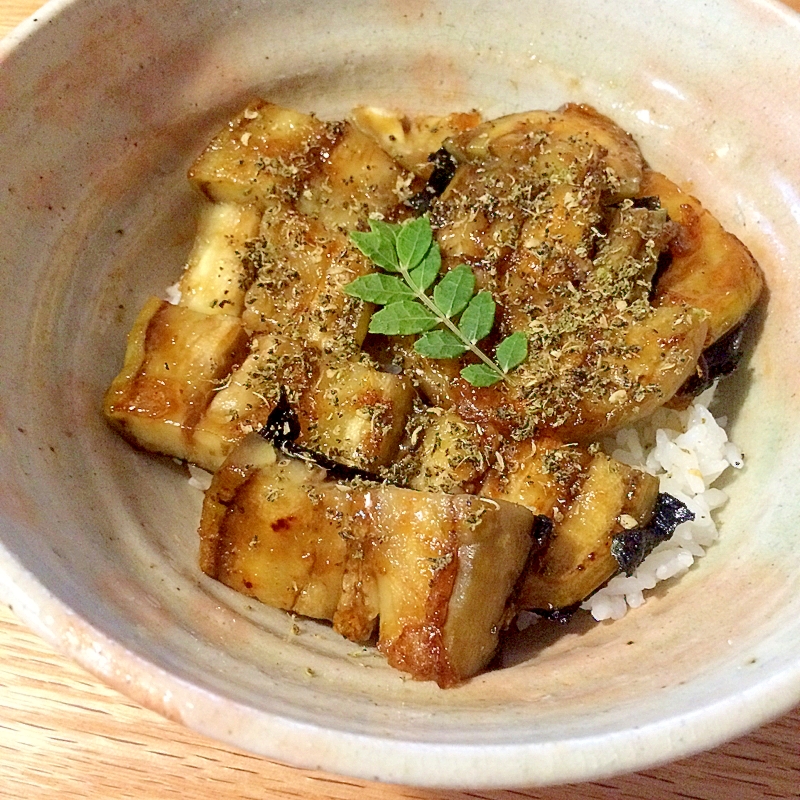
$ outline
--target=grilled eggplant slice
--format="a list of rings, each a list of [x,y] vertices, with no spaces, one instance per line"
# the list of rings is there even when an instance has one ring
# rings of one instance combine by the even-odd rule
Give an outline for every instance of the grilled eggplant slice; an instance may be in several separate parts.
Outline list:
[[[315,385],[305,392],[300,402],[299,411],[303,423],[300,443],[319,451],[336,461],[365,470],[371,470],[389,463],[395,456],[412,404],[414,390],[409,380],[404,376],[381,372],[366,363],[333,360],[325,362]]]
[[[267,604],[316,618],[332,619],[340,596],[346,556],[346,541],[340,534],[352,517],[346,493],[337,491],[335,484],[326,484],[324,470],[311,467],[303,461],[279,455],[272,446],[255,433],[243,440],[216,474],[206,496],[199,530],[201,543],[201,568],[208,574],[236,590],[254,597]]]
[[[244,306],[245,293],[253,278],[252,271],[242,257],[248,241],[256,236],[261,218],[261,212],[257,207],[235,203],[209,203],[200,210],[197,236],[179,285],[181,296],[179,304],[201,313],[241,316]]]
[[[297,213],[290,208],[276,205],[265,210],[259,236],[245,247],[244,260],[252,266],[254,278],[244,301],[243,324],[254,332],[281,333],[291,330],[294,336],[328,355],[352,355],[357,354],[366,335],[372,308],[360,300],[345,293],[342,287],[373,270],[369,262],[341,233],[327,229],[318,221]]]
[[[348,122],[336,126],[337,135],[334,144],[326,153],[297,201],[298,211],[318,220],[330,230],[349,231],[365,227],[368,220],[376,215],[394,220],[408,216],[403,203],[411,194],[412,175],[394,160],[371,139]]]
[[[639,191],[643,166],[642,156],[632,139],[614,124],[587,107],[570,105],[555,113],[539,112],[512,115],[485,123],[446,141],[445,146],[460,165],[440,200],[434,206],[432,216],[446,265],[466,260],[480,268],[484,286],[494,289],[495,274],[519,243],[542,260],[559,264],[573,256],[584,262],[600,229],[605,207]]]
[[[331,143],[333,134],[325,124],[312,116],[259,100],[252,102],[228,123],[198,158],[189,171],[189,180],[212,201],[266,206],[276,200],[290,202],[303,190],[304,182],[321,157],[320,152]]]
[[[680,190],[675,184],[660,173],[647,170],[641,189],[642,194],[657,196],[672,219],[680,223],[681,233],[670,246],[671,262],[657,282],[654,300],[654,305],[682,305],[706,310],[708,317],[708,330],[704,344],[707,347],[742,322],[758,300],[764,286],[763,273],[745,245],[735,236],[725,231],[717,220],[692,196]]]
[[[433,203],[431,217],[447,268],[465,259],[473,266],[480,286],[492,290],[499,304],[497,338],[522,330],[528,335],[528,358],[504,383],[488,391],[473,391],[449,365],[424,365],[411,355],[405,360],[430,398],[473,422],[490,424],[519,441],[547,432],[565,441],[584,441],[641,418],[670,399],[694,371],[707,334],[706,314],[683,302],[653,309],[648,293],[660,259],[681,228],[658,203],[636,205],[634,198],[642,191],[643,159],[632,139],[603,116],[584,106],[566,106],[560,112],[519,114],[488,122],[445,141],[459,165],[442,196]]]
[[[380,615],[379,648],[386,654],[391,665],[411,673],[415,678],[436,680],[441,686],[449,686],[482,670],[496,650],[508,600],[530,551],[533,515],[521,506],[464,495],[448,495],[385,487],[369,510],[372,540],[378,543],[372,556],[378,587]]]
[[[364,134],[372,139],[397,162],[421,178],[428,180],[435,167],[430,155],[439,151],[446,139],[473,128],[481,122],[481,115],[476,111],[464,113],[453,113],[446,116],[418,116],[413,118],[383,109],[363,106],[353,109],[351,122]]]
[[[247,434],[264,426],[284,393],[295,408],[300,403],[300,399],[314,384],[320,372],[320,358],[317,352],[292,338],[271,334],[260,334],[250,342],[250,351],[242,364],[231,373],[215,393],[208,407],[193,431],[191,459],[198,465],[211,472],[216,471],[236,444]]]
[[[704,312],[680,306],[666,306],[655,309],[640,322],[629,322],[618,345],[604,348],[587,347],[587,357],[577,373],[560,373],[559,378],[585,376],[585,387],[594,387],[594,391],[583,391],[578,394],[575,413],[567,413],[559,428],[560,435],[567,439],[587,439],[634,422],[649,415],[673,396],[689,376],[694,373],[706,337],[707,325]]]
[[[328,236],[324,227],[318,222],[299,214],[290,206],[274,202],[265,209],[258,235],[243,248],[243,259],[252,271],[253,279],[245,298],[242,318],[246,327],[253,332],[285,333],[288,325],[296,331],[298,322],[307,311],[318,291],[322,277],[327,271],[326,247]]]
[[[226,315],[207,315],[151,297],[142,309],[129,335],[124,365],[106,393],[104,407],[106,417],[125,437],[140,447],[182,459],[192,459],[192,433],[219,385],[246,353],[247,337],[238,318]]]
[[[631,527],[646,528],[658,493],[658,479],[601,454],[592,455],[586,448],[545,437],[536,441],[507,445],[501,451],[500,465],[494,467],[488,475],[481,490],[482,495],[521,504],[537,515],[542,515],[554,521],[552,531],[543,548],[533,554],[522,578],[518,598],[520,607],[544,612],[547,616],[570,608],[594,592],[621,568],[612,548],[620,549],[619,535]]]
[[[596,454],[587,469],[585,477],[575,498],[555,523],[552,535],[546,547],[532,558],[522,580],[518,601],[521,607],[550,613],[555,610],[569,609],[582,601],[619,571],[620,567],[612,552],[614,537],[632,525],[643,527],[649,522],[658,492],[658,479],[618,462],[602,454]]]
[[[534,516],[521,506],[469,496],[426,493],[384,485],[342,484],[329,481],[324,470],[281,454],[255,433],[245,439],[216,474],[205,499],[200,529],[202,570],[229,586],[273,606],[332,621],[335,629],[360,642],[368,638],[379,619],[378,645],[391,664],[418,679],[435,680],[442,686],[453,685],[482,669],[495,652],[509,597],[529,554]]]
[[[496,430],[484,428],[474,423],[464,421],[454,410],[425,414],[425,428],[418,432],[419,446],[416,456],[416,473],[409,484],[412,488],[422,491],[461,492],[476,493],[485,474],[492,464],[500,442],[500,436]]]
[[[371,265],[343,235],[332,233],[325,246],[325,267],[323,276],[305,313],[298,317],[297,322],[300,330],[304,332],[307,341],[328,356],[356,356],[367,334],[372,309],[370,305],[344,292],[344,287],[353,280],[372,271]]]
[[[481,495],[496,499],[501,499],[523,505],[535,514],[562,519],[585,479],[592,457],[586,448],[573,444],[565,445],[557,439],[550,437],[541,437],[537,439],[517,443],[509,442],[502,447],[480,489]]]

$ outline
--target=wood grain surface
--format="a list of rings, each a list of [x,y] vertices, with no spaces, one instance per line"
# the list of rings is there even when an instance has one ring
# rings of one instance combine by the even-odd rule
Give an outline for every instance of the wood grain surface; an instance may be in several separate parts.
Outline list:
[[[74,800],[128,799],[145,800],[212,798],[216,800],[259,800],[263,798],[300,798],[304,800],[464,800],[481,797],[490,800],[603,800],[696,798],[702,800],[760,800],[764,798],[800,798],[800,709],[751,734],[712,751],[656,769],[599,782],[545,789],[487,792],[438,792],[372,783],[286,767],[208,740],[143,708],[103,684],[60,655],[20,624],[6,608],[0,608],[0,797],[4,800]],[[38,8],[39,0],[0,0],[0,37]],[[790,5],[800,11],[800,0],[791,0]]]

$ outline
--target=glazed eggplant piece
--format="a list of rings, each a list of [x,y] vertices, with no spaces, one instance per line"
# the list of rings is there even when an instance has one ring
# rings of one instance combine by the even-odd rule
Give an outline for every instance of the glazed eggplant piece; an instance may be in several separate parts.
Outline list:
[[[199,466],[211,472],[216,471],[237,443],[249,433],[262,429],[283,399],[296,407],[318,379],[322,363],[317,351],[290,337],[271,334],[260,334],[250,341],[248,355],[216,389],[213,398],[193,431],[192,460]]]
[[[412,118],[383,109],[371,107],[356,107],[352,113],[352,123],[363,133],[375,141],[388,155],[414,174],[436,187],[440,184],[441,179],[433,179],[433,173],[442,168],[449,159],[443,154],[437,156],[446,139],[473,128],[481,122],[481,116],[477,111],[452,113],[446,116],[416,116]],[[441,195],[443,186],[434,192]]]
[[[500,443],[500,437],[497,431],[483,429],[473,423],[465,422],[452,410],[436,413],[427,413],[420,421],[420,426],[411,433],[416,436],[418,446],[414,454],[415,474],[409,482],[409,487],[422,491],[439,491],[451,493],[463,492],[476,493],[486,472],[492,463]]]
[[[129,334],[124,364],[105,395],[104,410],[106,418],[123,436],[142,448],[182,459],[194,460],[193,431],[214,396],[214,391],[246,353],[247,337],[239,319],[234,316],[203,314],[152,297],[144,306]]]
[[[319,160],[323,150],[330,146],[337,133],[315,117],[260,100],[250,103],[215,136],[189,170],[189,180],[213,202],[230,202],[248,205],[253,204],[263,207],[274,202],[291,202],[303,189],[305,182]]]
[[[324,362],[317,381],[300,399],[298,409],[303,421],[300,443],[324,454],[334,461],[373,472],[379,467],[390,463],[396,454],[412,404],[414,391],[410,381],[405,376],[379,371],[369,364],[355,361],[332,360]]]
[[[480,488],[481,495],[497,499],[502,499],[523,505],[535,514],[561,520],[580,490],[594,456],[586,448],[573,444],[566,445],[556,438],[543,436],[534,440],[518,442],[506,442],[499,451]]]
[[[313,219],[318,219],[328,230],[344,232],[365,228],[369,218],[401,219],[408,215],[403,202],[411,195],[412,175],[368,137],[347,121],[331,127],[336,135],[331,145],[317,164],[296,201],[298,211]]]
[[[661,255],[669,248],[680,228],[657,201],[636,205],[646,168],[637,146],[626,133],[589,107],[569,105],[557,112],[518,114],[492,121],[446,140],[445,147],[459,163],[454,176],[432,207],[431,218],[446,268],[465,260],[473,267],[479,286],[492,291],[498,302],[498,338],[520,330],[528,336],[528,357],[503,384],[489,391],[474,391],[458,380],[458,368],[424,361],[409,353],[405,362],[431,400],[475,422],[487,422],[519,441],[546,432],[566,441],[585,441],[644,417],[669,400],[694,371],[708,333],[707,314],[681,303],[654,309],[647,298]]]
[[[329,355],[350,356],[357,354],[366,335],[371,311],[370,306],[343,291],[343,286],[373,270],[370,263],[342,233],[328,229],[319,221],[298,213],[290,207],[274,205],[266,209],[261,222],[259,236],[246,244],[241,253],[242,260],[254,275],[244,300],[243,323],[250,331],[284,334],[291,329],[293,337]]]
[[[616,461],[600,453],[592,455],[584,448],[560,445],[556,440],[542,439],[531,454],[530,443],[522,443],[503,459],[503,469],[494,469],[488,477],[481,491],[483,495],[522,504],[535,514],[553,519],[552,532],[543,548],[533,554],[524,572],[517,595],[518,607],[551,614],[557,610],[569,609],[582,601],[620,570],[620,566],[612,551],[616,536],[625,530],[625,524],[645,527],[649,521],[658,491],[658,480],[652,476]]]
[[[660,277],[656,287],[653,304],[687,306],[704,310],[708,316],[708,330],[704,346],[708,347],[743,321],[759,299],[764,287],[763,273],[749,251],[738,238],[724,230],[718,221],[692,196],[684,192],[662,174],[647,170],[641,189],[643,194],[655,195],[674,221],[680,223],[680,233],[670,246],[671,263]]]
[[[418,679],[434,680],[442,686],[454,685],[482,669],[494,655],[506,614],[508,599],[529,554],[534,516],[521,506],[470,496],[418,492],[386,485],[332,482],[323,469],[281,453],[255,433],[241,442],[216,474],[205,499],[200,527],[201,567],[210,576],[269,605],[332,622],[335,630],[356,641],[367,641],[378,624],[378,648],[385,653],[390,664]]]
[[[198,312],[208,314],[223,314],[240,317],[244,308],[245,294],[254,276],[248,264],[243,262],[240,254],[250,240],[257,236],[262,213],[256,206],[233,203],[208,203],[203,206],[199,215],[198,228],[192,250],[179,284],[180,296],[179,304]]]
[[[585,599],[617,573],[621,568],[612,550],[616,537],[625,530],[623,522],[634,519],[637,525],[644,525],[649,521],[658,489],[657,479],[598,454],[591,464],[580,491],[560,521],[554,523],[553,533],[548,545],[526,570],[517,599],[521,607],[548,612],[571,608]]]

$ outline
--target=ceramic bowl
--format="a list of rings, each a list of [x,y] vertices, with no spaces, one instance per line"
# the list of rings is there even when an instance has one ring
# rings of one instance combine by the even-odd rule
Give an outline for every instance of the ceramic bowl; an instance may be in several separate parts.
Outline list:
[[[800,317],[800,93],[800,17],[765,0],[712,0],[708,2],[525,0],[462,3],[455,0],[305,0],[171,0],[53,1],[4,42],[0,51],[0,275],[2,279],[0,350],[0,538],[0,592],[25,622],[93,672],[138,701],[209,736],[290,764],[399,783],[470,787],[506,787],[582,780],[654,765],[733,738],[800,702]],[[200,497],[179,465],[135,451],[108,429],[99,412],[102,393],[121,363],[125,336],[143,299],[175,281],[191,242],[197,199],[185,178],[186,168],[218,126],[254,94],[324,116],[340,116],[357,103],[379,104],[412,112],[478,108],[488,116],[579,101],[591,103],[634,134],[651,164],[691,190],[749,246],[766,271],[769,287],[758,345],[743,369],[724,389],[733,438],[745,450],[747,466],[730,487],[731,501],[721,514],[722,539],[689,573],[615,624],[576,621],[527,645],[524,659],[450,690],[408,680],[324,627],[256,604],[207,579],[198,572],[196,533]]]

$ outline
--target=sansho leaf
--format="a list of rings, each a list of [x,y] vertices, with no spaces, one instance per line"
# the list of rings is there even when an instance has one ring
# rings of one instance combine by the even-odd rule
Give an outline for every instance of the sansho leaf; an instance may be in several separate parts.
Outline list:
[[[491,332],[494,322],[496,304],[490,293],[486,291],[481,291],[470,300],[459,321],[459,329],[466,339],[473,345],[487,336]]]
[[[408,273],[414,288],[422,292],[426,291],[436,279],[441,269],[441,253],[438,246],[431,246],[420,264]]]
[[[373,273],[357,278],[342,288],[345,293],[365,301],[379,305],[387,305],[405,299],[413,299],[414,293],[410,287],[400,278],[382,273]]]
[[[469,266],[462,264],[445,274],[435,287],[433,293],[434,302],[443,314],[449,318],[458,315],[466,308],[474,293],[475,287],[475,275]]]
[[[376,228],[368,232],[355,231],[350,233],[351,239],[362,253],[379,267],[390,272],[399,272],[399,266],[397,254],[395,247],[395,238],[393,233],[388,234],[381,228]]]
[[[518,366],[526,359],[528,351],[528,341],[526,336],[522,331],[517,331],[505,338],[497,347],[495,353],[495,359],[502,370],[506,373]]]
[[[503,379],[503,375],[484,364],[471,364],[460,371],[461,376],[472,385],[478,387],[486,387],[491,386]]]
[[[430,311],[418,302],[411,300],[403,300],[389,304],[372,315],[369,326],[369,332],[388,335],[408,335],[420,333],[430,330],[440,323],[438,318]]]
[[[396,234],[396,251],[399,263],[409,270],[418,266],[426,255],[433,243],[433,235],[429,220],[425,217],[419,217],[402,224]]]
[[[395,246],[397,232],[399,228],[398,224],[388,223],[378,219],[369,219],[368,224],[371,231],[379,234],[384,237]]]
[[[446,330],[433,330],[422,335],[414,344],[414,350],[421,355],[429,358],[440,359],[456,358],[467,351],[468,347],[452,333]]]
[[[415,351],[428,358],[455,358],[470,350],[484,362],[469,365],[461,370],[462,377],[476,387],[491,386],[503,379],[504,374],[522,363],[527,356],[528,340],[522,332],[513,333],[497,346],[495,363],[475,345],[493,329],[497,305],[489,292],[482,291],[475,295],[475,275],[467,264],[460,265],[436,282],[441,269],[441,253],[428,219],[422,216],[409,222],[393,224],[371,219],[370,232],[351,232],[351,240],[376,266],[389,272],[401,272],[403,277],[375,273],[358,278],[344,287],[346,293],[383,307],[371,317],[369,332],[390,335],[423,335],[414,343]],[[433,285],[433,298],[425,293]],[[458,328],[451,321],[460,316]],[[437,328],[440,323],[452,329]]]

